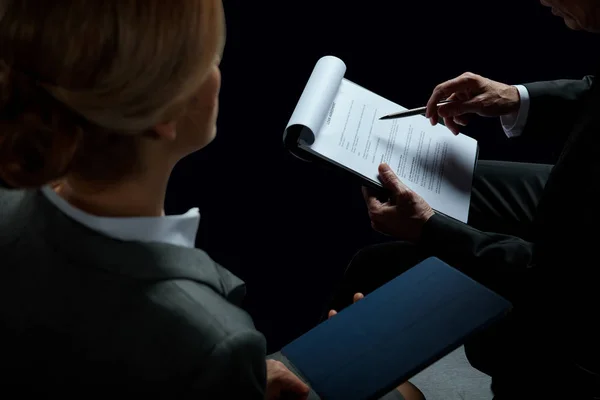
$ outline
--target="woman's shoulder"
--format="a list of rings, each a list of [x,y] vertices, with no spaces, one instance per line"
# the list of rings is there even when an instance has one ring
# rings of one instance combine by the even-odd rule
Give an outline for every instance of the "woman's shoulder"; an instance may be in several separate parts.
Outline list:
[[[244,310],[228,301],[223,295],[217,292],[211,286],[195,281],[174,279],[155,283],[145,290],[145,305],[136,311],[136,317],[132,319],[130,326],[120,327],[125,331],[137,331],[140,336],[144,336],[144,342],[161,344],[161,346],[148,346],[141,344],[147,351],[157,352],[155,360],[162,358],[161,354],[168,354],[168,359],[174,359],[182,367],[191,362],[190,368],[194,365],[200,365],[205,362],[214,363],[215,358],[230,358],[239,355],[265,361],[266,343],[262,334],[256,330],[251,318]]]
[[[213,337],[228,336],[240,331],[256,329],[249,314],[215,290],[212,286],[205,283],[187,279],[172,279],[154,284],[146,290],[146,295],[155,309],[155,313],[166,313],[171,315],[171,323],[177,324],[183,329],[195,331],[204,335]]]

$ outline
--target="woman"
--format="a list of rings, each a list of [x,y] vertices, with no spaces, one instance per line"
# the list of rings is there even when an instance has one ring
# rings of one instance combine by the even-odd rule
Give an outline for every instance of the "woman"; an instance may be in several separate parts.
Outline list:
[[[45,1],[43,13],[34,0],[2,0],[0,8],[0,179],[17,190],[0,190],[0,253],[2,261],[0,327],[5,338],[0,345],[2,375],[5,383],[35,383],[34,390],[72,390],[84,385],[124,389],[130,392],[168,393],[169,397],[232,398],[256,399],[277,398],[286,390],[306,397],[309,388],[278,361],[265,361],[265,342],[247,314],[238,307],[244,295],[244,283],[194,247],[199,215],[195,208],[180,216],[165,216],[163,208],[167,184],[172,168],[183,157],[206,146],[215,137],[220,75],[218,66],[224,43],[224,21],[221,0],[113,0]]]

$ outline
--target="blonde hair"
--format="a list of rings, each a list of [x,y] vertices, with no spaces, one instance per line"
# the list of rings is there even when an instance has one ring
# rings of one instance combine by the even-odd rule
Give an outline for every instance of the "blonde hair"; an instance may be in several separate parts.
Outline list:
[[[45,0],[42,7],[36,0],[0,0],[0,177],[13,186],[28,187],[46,184],[72,171],[90,179],[113,179],[127,173],[135,161],[131,153],[138,138],[158,123],[171,121],[183,113],[203,82],[223,46],[223,20],[221,0]]]

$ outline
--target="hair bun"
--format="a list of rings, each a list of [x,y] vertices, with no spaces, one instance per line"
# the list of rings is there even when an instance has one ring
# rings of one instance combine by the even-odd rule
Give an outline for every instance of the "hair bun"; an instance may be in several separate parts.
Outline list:
[[[0,179],[12,186],[21,188],[42,186],[64,176],[68,170],[77,148],[81,135],[81,129],[73,124],[73,116],[34,79],[8,65],[4,60],[0,60]]]

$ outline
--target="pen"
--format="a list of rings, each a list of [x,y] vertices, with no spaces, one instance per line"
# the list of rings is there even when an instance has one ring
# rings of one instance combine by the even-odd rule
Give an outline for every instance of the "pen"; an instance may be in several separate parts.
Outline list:
[[[427,107],[426,106],[408,110],[402,111],[397,113],[389,114],[379,118],[379,120],[383,120],[394,119],[412,116],[419,115],[424,115],[426,111]],[[444,100],[437,104],[438,107],[442,105],[453,101],[451,100]]]

